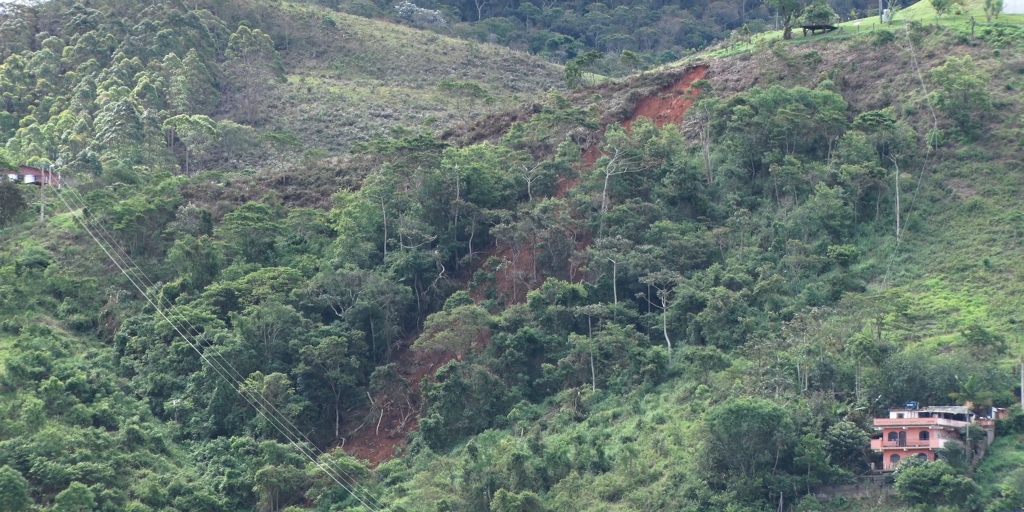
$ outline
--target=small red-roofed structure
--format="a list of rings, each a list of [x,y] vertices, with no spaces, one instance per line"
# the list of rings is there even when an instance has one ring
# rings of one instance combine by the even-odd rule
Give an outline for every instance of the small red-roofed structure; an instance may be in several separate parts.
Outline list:
[[[44,170],[24,165],[21,165],[16,172],[7,171],[6,176],[8,180],[20,183],[43,185],[60,185],[60,178],[58,174],[48,170]]]

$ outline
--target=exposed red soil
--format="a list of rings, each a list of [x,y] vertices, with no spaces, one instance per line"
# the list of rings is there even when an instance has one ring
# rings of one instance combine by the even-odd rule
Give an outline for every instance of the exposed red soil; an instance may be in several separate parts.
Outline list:
[[[599,144],[594,144],[585,151],[582,156],[582,167],[581,172],[592,170],[597,161],[604,155],[604,152],[600,150]]]
[[[535,247],[524,244],[517,255],[510,247],[506,246],[495,255],[506,263],[495,273],[496,281],[495,285],[498,296],[502,298],[507,305],[517,304],[525,302],[527,293],[534,287],[540,285],[534,272],[535,258]]]
[[[395,432],[389,430],[377,436],[374,425],[362,425],[363,429],[352,434],[341,447],[347,454],[368,464],[370,468],[375,468],[385,461],[394,458],[397,447],[405,441],[407,433],[418,429],[418,421],[413,417],[406,426],[406,429]],[[400,421],[399,417],[394,420]],[[390,423],[392,418],[388,417]]]
[[[698,92],[693,86],[694,82],[704,79],[708,72],[708,67],[703,65],[690,68],[677,83],[667,90],[655,95],[640,100],[636,106],[632,118],[623,123],[628,129],[637,118],[646,117],[652,119],[659,128],[668,123],[681,124],[688,109],[697,101]]]
[[[453,353],[418,354],[406,346],[401,349],[395,361],[401,374],[410,384],[411,406],[391,408],[378,418],[380,427],[373,417],[356,418],[346,423],[348,435],[342,448],[349,454],[369,463],[372,468],[394,457],[397,450],[406,440],[407,434],[418,429],[417,413],[421,403],[421,382],[457,356]],[[693,87],[694,82],[704,79],[708,72],[708,66],[702,65],[686,69],[676,82],[641,100],[636,104],[632,115],[622,123],[628,129],[634,121],[642,117],[652,118],[659,128],[667,123],[682,123],[686,112],[697,101],[697,92]],[[517,252],[506,244],[499,243],[480,254],[481,265],[494,255],[505,263],[495,271],[494,292],[507,304],[517,304],[525,301],[527,293],[543,283],[534,270],[535,247],[525,244]],[[467,143],[477,142],[499,136],[512,122],[524,120],[540,109],[535,104],[518,113],[489,115],[488,123],[478,123],[466,134],[447,133],[445,139]],[[556,196],[562,198],[581,183],[583,175],[592,170],[603,153],[597,143],[584,150],[578,176],[559,180]],[[585,277],[579,270],[585,262],[572,260],[569,271],[571,280],[578,283]],[[592,241],[588,235],[575,241],[578,249],[585,250]],[[484,290],[478,290],[473,295],[478,302],[483,300]]]
[[[410,383],[410,403],[388,408],[382,417],[370,417],[370,412],[362,409],[362,417],[356,416],[345,422],[342,430],[347,432],[344,444],[339,446],[348,454],[360,460],[367,461],[372,468],[394,457],[397,448],[405,442],[408,433],[419,429],[417,416],[421,403],[421,386],[424,378],[432,374],[445,364],[455,358],[455,353],[437,353],[423,354],[414,352],[410,347],[402,347],[395,359],[400,375]],[[377,424],[380,420],[379,430]]]
[[[555,194],[557,198],[565,198],[567,193],[578,186],[581,180],[579,176],[578,176],[560,178],[557,183],[556,194]]]

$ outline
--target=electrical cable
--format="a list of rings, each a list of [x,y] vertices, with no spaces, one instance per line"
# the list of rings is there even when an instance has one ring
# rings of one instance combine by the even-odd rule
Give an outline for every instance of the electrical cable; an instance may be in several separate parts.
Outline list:
[[[105,237],[97,232],[98,238],[103,239],[111,246],[111,252],[116,246],[124,256],[123,257],[115,251],[113,255],[108,254],[115,263],[118,264],[117,258],[120,262],[119,269],[122,265],[127,270],[132,270],[136,277],[141,282],[144,278],[149,284],[150,288],[157,288],[154,284],[130,257],[100,222],[92,222],[94,228],[98,227],[107,235]],[[276,422],[266,418],[280,432],[282,428],[299,433],[297,437],[301,437],[316,451],[305,449],[315,455],[324,456],[326,454],[320,450],[304,435],[299,432],[298,428],[285,416],[279,411],[261,395],[255,394],[257,400],[262,399],[264,407],[269,409],[269,414]],[[236,389],[242,389],[242,383],[246,380],[241,375],[227,359],[221,355],[214,353],[211,357],[219,357],[221,361],[218,361],[221,370],[227,374],[227,376],[221,375],[225,378],[231,377],[229,380]],[[344,475],[349,484],[363,491],[368,501],[373,501],[377,507],[383,508],[379,501],[375,498],[359,484],[357,480],[346,471],[328,458],[327,463],[334,467],[335,470]],[[184,315],[178,315],[182,320],[189,325],[193,332],[200,332]],[[133,281],[133,285],[142,292],[155,308],[159,309],[156,304],[152,304],[152,299],[146,292],[142,291],[140,286]],[[202,348],[203,346],[199,341],[199,337],[193,334],[192,337]],[[174,305],[164,298],[163,300],[168,306],[168,311]],[[73,204],[74,200],[70,194],[65,194],[65,199],[70,199]],[[74,192],[81,198],[81,194],[76,191],[73,187],[68,187]],[[357,494],[346,488],[351,493],[358,498]],[[248,400],[252,406],[257,407],[252,401]],[[126,261],[125,258],[132,262],[130,266]],[[230,372],[224,367],[225,365],[233,371]],[[212,347],[211,343],[203,348]],[[339,476],[335,474],[330,476],[335,477]],[[205,333],[202,333],[202,337],[205,337]],[[84,199],[82,202],[84,209]],[[113,258],[116,254],[117,259]],[[288,437],[289,441],[293,439]],[[66,202],[64,206],[68,206]],[[131,277],[126,274],[126,277]],[[173,323],[170,324],[175,327]]]
[[[919,66],[914,49],[913,43],[909,36],[909,29],[905,19],[903,28],[912,63],[930,112],[933,123],[933,133],[938,134],[938,127],[937,116]],[[934,154],[930,147],[930,141],[926,138],[925,143],[929,148],[919,174],[916,186],[911,199],[905,219],[909,220],[913,212],[923,181],[924,176]],[[892,266],[900,251],[902,238],[909,222],[904,222],[897,233],[895,246],[887,264],[886,272],[882,282],[882,290],[886,289],[892,276]]]
[[[293,444],[301,453],[309,458],[330,476],[334,480],[338,483],[355,497],[362,503],[364,499],[339,481],[341,479],[348,480],[350,484],[366,493],[365,497],[370,501],[376,501],[369,492],[362,488],[355,479],[341,468],[328,459],[325,460],[348,478],[341,478],[336,474],[329,471],[321,465],[322,461],[313,460],[316,453],[303,445],[297,441],[300,436],[322,456],[326,454],[315,448],[314,444],[308,440],[308,438],[300,433],[293,438],[294,434],[290,430],[294,429],[297,433],[298,430],[288,419],[261,395],[249,392],[251,396],[247,396],[243,390],[242,383],[243,379],[226,358],[220,356],[221,361],[211,360],[209,354],[201,353],[204,358],[224,379],[229,381],[233,388],[251,405],[273,426]],[[153,301],[149,294],[142,290],[142,288],[126,271],[131,270],[138,275],[145,276],[137,266],[133,269],[120,256],[116,256],[116,251],[111,255],[98,239],[106,240],[103,236],[88,230],[87,226],[83,225],[87,230],[90,235],[100,246],[108,256],[118,267],[147,300],[178,333],[181,336],[192,345],[190,341],[179,326],[175,325],[157,305]],[[112,244],[109,251],[113,251],[113,246],[117,246],[127,257],[127,253],[114,241],[108,241],[108,244]],[[69,209],[71,208],[67,201],[71,195],[58,195]],[[184,316],[178,315],[189,324],[193,331],[199,332]],[[225,362],[234,372],[233,377],[224,366]],[[93,223],[94,228],[98,226],[109,235],[100,223]],[[259,406],[254,401],[260,402],[262,398],[262,404],[265,410],[260,410]],[[200,345],[196,336],[192,334],[193,340]],[[146,277],[146,280],[150,282],[150,286],[155,288],[151,281]],[[84,224],[82,218],[77,219]],[[363,504],[372,509],[367,503]],[[212,356],[217,358],[217,353]],[[284,431],[289,429],[289,433]],[[143,280],[137,277],[135,279]],[[194,345],[192,348],[197,349]],[[377,505],[379,508],[379,501]]]
[[[909,30],[907,26],[906,20],[904,20],[904,34],[909,47],[912,61],[933,121],[933,133],[936,137],[938,133],[938,124],[937,117],[930,93],[927,88],[917,60],[913,43],[909,37]],[[930,146],[931,142],[926,137],[926,146],[929,146],[928,154],[921,172],[914,192],[911,198],[911,202],[908,208],[908,219],[913,211],[923,179],[924,171],[927,167],[933,153]],[[902,227],[902,231],[906,230],[906,222]]]
[[[328,458],[318,460],[326,454],[320,450],[261,394],[243,390],[244,379],[225,357],[216,353],[207,355],[200,347],[210,348],[212,343],[204,347],[194,333],[190,341],[183,328],[174,322],[143,288],[143,279],[148,282],[151,289],[156,287],[99,221],[90,223],[83,215],[74,213],[76,209],[84,209],[84,205],[72,207],[75,201],[71,194],[57,188],[57,195],[69,212],[83,227],[100,248],[154,309],[200,357],[205,362],[223,379],[298,451],[312,462],[337,484],[351,494],[358,501],[372,511],[382,508],[379,501],[349,473]],[[178,315],[195,332],[200,332],[183,315]],[[115,251],[114,246],[132,263],[130,264]],[[71,186],[67,187],[81,198],[81,194]],[[106,237],[99,233],[98,227],[104,231]],[[305,440],[306,446],[299,441],[300,437]],[[362,491],[363,496],[357,493],[356,489]],[[111,247],[104,246],[102,239]],[[170,306],[169,300],[162,299]]]
[[[100,235],[112,248],[116,246],[120,251],[119,255],[115,250],[115,253],[124,265],[143,280],[143,279],[148,283],[148,287],[154,290],[154,294],[158,300],[167,305],[167,310],[172,311],[174,305],[167,299],[155,294],[156,286],[150,278],[143,272],[139,266],[116,241],[113,235],[106,230],[102,223],[97,222],[93,222],[93,226],[99,228],[106,236]],[[243,382],[246,380],[236,368],[223,356],[215,353],[214,356],[219,356],[222,363],[227,365],[237,382]],[[198,335],[193,334],[193,339],[204,348],[209,348],[213,346],[212,342],[206,338],[205,331]],[[178,315],[181,321],[187,323],[192,332],[198,333],[201,331],[193,325],[184,315]],[[80,208],[84,208],[85,200],[78,191],[72,187],[68,188],[79,197]],[[310,445],[315,446],[305,435],[302,436]],[[201,339],[206,339],[207,345],[200,343]],[[338,470],[345,473],[344,468],[338,467]],[[297,427],[290,425],[297,431]],[[65,195],[70,197],[70,193]],[[352,479],[354,484],[356,479]]]

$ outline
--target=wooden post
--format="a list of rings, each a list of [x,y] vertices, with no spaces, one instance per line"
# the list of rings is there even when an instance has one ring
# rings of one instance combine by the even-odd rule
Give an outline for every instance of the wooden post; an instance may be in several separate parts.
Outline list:
[[[971,422],[969,420],[968,424],[965,428],[966,437],[965,450],[965,457],[967,457],[969,465],[973,466],[973,451],[970,447],[970,436],[969,438]],[[970,412],[968,412],[968,421],[970,418]]]

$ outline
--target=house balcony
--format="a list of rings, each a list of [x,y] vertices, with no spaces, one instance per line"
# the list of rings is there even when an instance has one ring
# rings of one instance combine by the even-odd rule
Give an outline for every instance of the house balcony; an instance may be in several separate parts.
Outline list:
[[[877,451],[900,449],[938,449],[943,447],[946,442],[951,440],[947,439],[934,438],[926,440],[889,441],[884,439],[871,439],[871,446],[872,450]]]
[[[883,427],[918,427],[939,426],[957,428],[966,428],[970,423],[965,421],[949,420],[950,419],[930,417],[931,418],[874,418],[874,426],[877,430]]]

